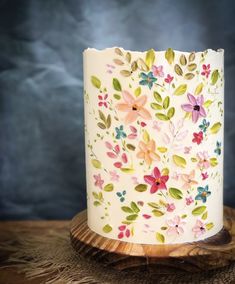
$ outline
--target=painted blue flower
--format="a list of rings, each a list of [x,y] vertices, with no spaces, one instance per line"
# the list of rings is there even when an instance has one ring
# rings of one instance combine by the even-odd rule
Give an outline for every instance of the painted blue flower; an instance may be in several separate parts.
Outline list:
[[[214,151],[217,155],[221,155],[221,142],[217,141],[216,144],[216,149]]]
[[[199,187],[197,188],[198,192],[197,197],[196,195],[195,200],[202,200],[203,204],[204,203],[207,201],[207,197],[211,195],[211,191],[210,193],[209,188],[207,184],[203,189],[203,187]]]
[[[138,83],[141,85],[146,85],[150,88],[148,89],[151,89],[153,85],[153,83],[157,81],[157,77],[156,79],[153,75],[153,72],[150,72],[146,74],[147,73],[142,72],[140,75],[140,76],[142,80]]]
[[[125,197],[124,196],[126,195],[126,191],[125,190],[121,192],[117,192],[116,195],[119,197],[120,201],[120,202],[124,202],[125,201]]]
[[[118,128],[119,127],[115,127],[116,134],[115,138],[117,139],[126,138],[127,136],[125,132],[123,130],[123,125],[122,125]]]
[[[204,133],[207,131],[207,130],[210,124],[210,122],[208,121],[205,120],[207,119],[203,119],[201,126],[200,124],[199,127]]]

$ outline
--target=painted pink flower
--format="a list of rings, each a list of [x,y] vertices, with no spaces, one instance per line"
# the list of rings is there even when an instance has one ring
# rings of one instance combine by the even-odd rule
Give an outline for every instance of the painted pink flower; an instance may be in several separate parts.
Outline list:
[[[106,101],[108,97],[108,94],[103,95],[105,96],[99,95],[98,96],[99,101],[98,104],[100,106],[104,106],[106,109],[108,106]]]
[[[158,191],[158,190],[165,189],[165,190],[167,189],[166,184],[167,180],[168,182],[169,177],[168,175],[164,175],[162,176],[158,168],[156,166],[153,171],[152,175],[145,175],[144,178],[145,182],[146,182],[151,185],[150,193],[152,194]]]
[[[206,76],[206,78],[208,78],[211,71],[210,68],[210,64],[205,65],[207,64],[203,64],[202,66],[203,72],[202,70],[201,75]]]
[[[185,198],[186,204],[186,205],[190,206],[189,205],[195,201],[193,200],[192,196],[190,196]]]
[[[202,235],[206,232],[206,227],[204,223],[200,220],[198,219],[196,222],[196,223],[192,230],[195,234],[196,239],[197,238]]]
[[[184,153],[186,154],[190,154],[191,150],[192,150],[192,146],[187,147],[186,145],[184,148]]]
[[[137,118],[140,117],[147,120],[150,119],[151,119],[151,115],[149,111],[145,108],[144,107],[147,101],[147,96],[145,95],[139,96],[138,98],[134,98],[128,91],[123,91],[122,94],[124,101],[124,103],[120,103],[116,105],[116,107],[119,111],[126,112],[127,112],[127,116],[126,114],[124,121],[126,124],[129,124],[135,121],[136,121]]]
[[[192,120],[195,124],[197,122],[200,116],[205,117],[206,117],[206,112],[203,106],[204,100],[204,99],[203,95],[197,97],[197,98],[192,95],[193,94],[188,93],[187,95],[189,102],[188,104],[182,104],[181,106],[183,110],[187,112],[192,113]]]
[[[168,203],[166,206],[168,212],[173,212],[174,211],[176,207],[175,207],[174,203]]]
[[[198,163],[198,167],[201,169],[208,169],[210,166],[209,156],[207,151],[202,151],[204,152],[198,152],[197,154],[197,158],[199,159]]]
[[[104,179],[103,181],[100,174],[96,175],[93,175],[93,176],[95,180],[95,184],[94,182],[95,186],[96,186],[100,188],[101,190],[104,182]]]
[[[111,181],[113,181],[118,182],[120,177],[116,172],[117,171],[109,171]]]
[[[151,139],[148,143],[145,143],[141,141],[139,143],[139,149],[140,149],[136,156],[140,159],[144,159],[147,165],[152,165],[150,164],[154,161],[158,161],[160,160],[160,156],[159,155],[155,153],[156,145],[155,146],[155,141]]]
[[[125,237],[129,238],[127,237],[130,237],[130,231],[127,227],[126,225],[122,225],[118,227],[119,231],[120,231],[118,235],[118,238],[121,239],[125,236]]]
[[[203,173],[201,173],[202,179],[202,180],[206,180],[209,176],[207,172]]]
[[[174,77],[169,74],[167,74],[167,77],[163,80],[167,83],[170,84],[172,81]]]
[[[167,234],[170,235],[176,235],[183,234],[184,232],[183,226],[187,223],[183,221],[182,220],[179,216],[175,216],[173,219],[169,220],[167,220],[167,224],[169,227],[167,231]]]
[[[195,170],[193,170],[189,173],[191,174],[182,174],[181,177],[184,182],[183,186],[181,187],[186,190],[187,190],[192,188],[193,186],[198,184],[198,183],[195,179],[194,181],[195,175]]]
[[[193,135],[192,143],[193,141],[193,143],[197,143],[198,145],[201,144],[202,140],[203,142],[203,132],[201,131],[197,133],[194,132]]]
[[[164,77],[163,66],[162,65],[158,66],[153,65],[152,67],[153,75],[156,77]]]
[[[142,122],[140,123],[141,127],[145,127],[147,124],[144,122]]]
[[[137,138],[137,130],[134,126],[130,126],[130,129],[131,133],[127,136],[129,139],[133,139]]]
[[[138,178],[134,176],[132,177],[131,178],[134,184],[139,184],[138,179]]]
[[[158,131],[162,130],[161,129],[162,122],[155,120],[153,122],[153,127],[152,128]]]

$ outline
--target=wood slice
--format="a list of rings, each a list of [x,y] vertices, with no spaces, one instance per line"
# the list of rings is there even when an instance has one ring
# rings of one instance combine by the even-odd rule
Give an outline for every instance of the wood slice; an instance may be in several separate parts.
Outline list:
[[[205,270],[213,269],[226,266],[235,260],[235,209],[224,207],[224,228],[216,235],[202,241],[182,244],[162,245],[147,245],[130,243],[118,240],[114,240],[101,236],[90,230],[87,224],[87,214],[86,210],[78,214],[72,219],[70,233],[72,246],[79,254],[87,258],[91,258],[103,265],[111,267],[118,270],[131,271],[148,271],[152,273],[181,273],[186,271],[195,272]]]

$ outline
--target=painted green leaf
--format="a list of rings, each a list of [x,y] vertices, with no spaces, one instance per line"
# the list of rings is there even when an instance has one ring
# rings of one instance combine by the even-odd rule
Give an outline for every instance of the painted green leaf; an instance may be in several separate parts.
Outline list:
[[[110,184],[106,184],[104,187],[104,191],[109,192],[113,191],[114,187],[112,183],[108,183]]]
[[[184,54],[183,53],[180,57],[180,64],[184,66],[187,64],[187,60]]]
[[[113,95],[116,100],[120,100],[121,98],[121,96],[119,94],[115,94]]]
[[[160,153],[164,153],[167,152],[168,149],[165,147],[157,147],[157,149]]]
[[[198,216],[204,213],[206,209],[206,206],[198,206],[200,207],[196,207],[192,212],[192,215],[197,216]]]
[[[153,49],[151,49],[147,51],[146,55],[145,62],[149,69],[151,68],[155,60],[155,53]]]
[[[161,229],[162,230],[167,230],[167,227],[166,226],[162,226]]]
[[[185,219],[187,216],[187,214],[184,214],[180,217],[183,219]]]
[[[96,159],[92,159],[91,162],[93,166],[94,167],[98,169],[100,169],[102,166],[100,161]]]
[[[211,84],[214,85],[215,85],[218,80],[219,76],[219,72],[218,69],[217,69],[213,71],[211,75]]]
[[[194,95],[199,95],[202,91],[204,86],[203,83],[199,83],[196,88],[194,93],[196,94]]]
[[[143,192],[147,190],[147,185],[145,184],[137,184],[139,185],[135,186],[135,190],[139,192]]]
[[[134,92],[135,96],[138,97],[141,93],[141,87],[137,87]]]
[[[91,76],[91,82],[93,86],[99,89],[101,86],[101,81],[95,76]]]
[[[105,123],[106,123],[106,118],[104,114],[101,110],[98,111],[100,119]]]
[[[195,60],[195,52],[191,52],[193,53],[190,53],[189,58],[189,62],[191,62]]]
[[[165,239],[164,235],[158,232],[157,231],[156,236],[157,241],[161,242],[159,243],[164,243],[165,241]]]
[[[156,118],[158,118],[159,120],[168,121],[169,119],[170,118],[166,115],[161,113],[157,113],[155,114]]]
[[[214,102],[212,100],[208,100],[206,101],[205,101],[203,105],[207,108]]]
[[[210,158],[210,164],[213,168],[214,167],[218,165],[218,161],[216,157],[212,158]]]
[[[169,188],[169,193],[172,198],[177,199],[181,199],[183,198],[183,194],[182,191],[176,188]]]
[[[127,77],[131,76],[132,73],[128,70],[121,70],[120,73],[122,76]]]
[[[203,213],[202,218],[204,220],[206,220],[208,216],[208,212],[207,211]]]
[[[130,207],[126,206],[122,206],[121,209],[126,213],[134,213],[134,212]]]
[[[218,122],[214,124],[210,129],[210,133],[212,134],[216,134],[220,129],[222,125],[220,122]]]
[[[121,171],[125,173],[129,173],[130,174],[134,172],[134,169],[132,168],[120,168]]]
[[[154,91],[154,97],[157,102],[160,103],[162,102],[162,98],[160,94],[156,91]]]
[[[170,99],[168,95],[166,98],[165,96],[165,99],[163,101],[163,108],[166,109],[169,107]]]
[[[107,224],[103,227],[103,231],[106,233],[108,233],[112,231],[112,227],[108,224]]]
[[[126,146],[129,150],[134,151],[136,147],[135,146],[131,144],[127,144]]]
[[[185,79],[189,80],[193,79],[195,75],[192,73],[186,73],[184,76]]]
[[[207,224],[206,225],[207,230],[209,230],[213,228],[214,226],[214,224],[212,222]]]
[[[99,122],[98,121],[97,126],[102,129],[106,129],[106,127],[104,123]]]
[[[175,64],[174,69],[175,73],[180,76],[182,76],[183,75],[183,71],[181,67],[177,64]]]
[[[138,215],[137,214],[133,214],[128,216],[127,215],[126,220],[131,221],[133,221],[137,219]]]
[[[99,197],[97,193],[96,192],[92,192],[92,196],[93,195],[95,199],[99,199]]]
[[[189,71],[193,71],[196,70],[197,66],[197,64],[193,63],[192,63],[188,65],[187,68]]]
[[[175,113],[175,109],[176,108],[172,107],[167,111],[167,115],[170,120],[174,115]]]
[[[163,108],[160,104],[156,103],[151,103],[151,108],[155,110],[162,110]]]
[[[161,207],[156,203],[154,202],[149,202],[148,205],[153,208],[158,209]]]
[[[128,61],[129,64],[131,61],[131,53],[129,52],[127,52],[125,58],[126,56],[126,60]]]
[[[191,157],[191,161],[193,162],[197,162],[197,158],[193,157]]]
[[[174,94],[175,95],[177,96],[182,95],[187,91],[187,84],[183,84],[179,86],[175,89]]]
[[[153,212],[154,216],[159,217],[163,216],[165,214],[163,212],[157,209],[153,209],[155,210],[152,210],[152,214]]]
[[[167,168],[163,168],[161,172],[162,175],[169,175],[169,169]]]
[[[94,203],[93,203],[95,207],[96,205],[96,207],[101,205],[102,204],[98,201],[94,201]]]
[[[185,168],[187,163],[185,159],[182,157],[177,155],[173,155],[172,157],[175,164],[176,165],[180,167]]]
[[[137,65],[140,70],[145,71],[145,72],[149,70],[148,67],[142,58],[138,58],[137,61]]]
[[[131,205],[132,210],[136,213],[138,213],[140,210],[136,203],[132,201],[130,205]]]
[[[107,117],[106,122],[106,127],[109,128],[110,128],[111,124],[111,118],[110,113]]]
[[[148,132],[147,131],[146,129],[143,134],[143,138],[144,142],[148,143],[150,141],[150,137]]]
[[[113,78],[113,86],[116,91],[122,91],[121,85],[118,79],[117,78]]]
[[[172,64],[174,60],[175,56],[175,54],[172,48],[168,48],[165,53],[165,57],[169,64]]]

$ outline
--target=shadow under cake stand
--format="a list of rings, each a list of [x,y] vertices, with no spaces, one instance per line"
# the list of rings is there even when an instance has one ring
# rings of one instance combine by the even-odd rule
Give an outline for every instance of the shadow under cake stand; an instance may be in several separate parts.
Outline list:
[[[71,242],[74,249],[81,255],[87,258],[91,258],[106,266],[111,267],[117,270],[130,271],[148,271],[156,273],[172,273],[188,271],[194,272],[213,269],[226,266],[235,260],[235,209],[224,206],[224,227],[219,233],[209,238],[202,241],[181,244],[163,245],[148,245],[132,243],[111,239],[101,236],[89,229],[87,222],[87,214],[86,210],[79,213],[72,219],[70,232]]]

